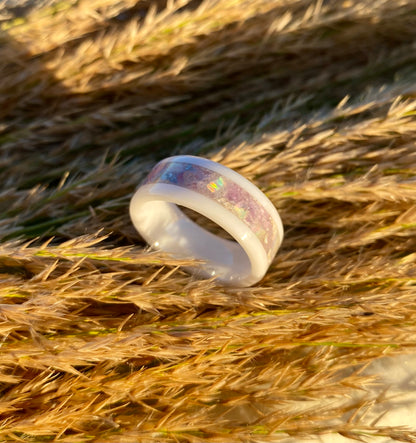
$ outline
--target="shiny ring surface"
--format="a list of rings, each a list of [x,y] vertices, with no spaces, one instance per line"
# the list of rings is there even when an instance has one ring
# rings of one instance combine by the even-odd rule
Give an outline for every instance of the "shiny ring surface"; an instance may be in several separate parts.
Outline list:
[[[274,258],[283,238],[283,226],[279,215],[273,204],[255,185],[236,172],[218,163],[201,157],[182,155],[165,158],[155,166],[133,196],[130,203],[130,217],[136,229],[153,249],[164,251],[179,259],[195,259],[197,265],[184,269],[200,278],[215,278],[219,283],[243,287],[253,285],[262,279]],[[177,205],[191,209],[216,223],[232,236],[236,241],[224,239],[204,229],[189,218],[179,209]]]

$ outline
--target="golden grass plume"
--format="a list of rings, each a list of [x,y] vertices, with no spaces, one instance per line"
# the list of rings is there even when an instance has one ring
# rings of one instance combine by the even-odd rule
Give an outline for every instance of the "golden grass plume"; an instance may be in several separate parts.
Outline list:
[[[364,411],[384,399],[371,393],[376,380],[365,375],[365,366],[383,355],[413,351],[416,344],[416,198],[415,3],[411,0],[259,0],[149,1],[82,0],[59,2],[20,18],[3,20],[0,36],[0,174],[3,185],[0,195],[0,320],[0,437],[3,441],[114,442],[270,442],[330,432],[359,439],[378,435],[413,442],[413,431],[363,422]],[[176,152],[203,155],[237,170],[258,185],[277,207],[287,230],[283,245],[265,278],[253,288],[224,288],[211,281],[198,281],[182,271],[183,262],[148,250],[130,224],[127,207],[133,191],[157,160]],[[354,401],[353,392],[368,392]]]

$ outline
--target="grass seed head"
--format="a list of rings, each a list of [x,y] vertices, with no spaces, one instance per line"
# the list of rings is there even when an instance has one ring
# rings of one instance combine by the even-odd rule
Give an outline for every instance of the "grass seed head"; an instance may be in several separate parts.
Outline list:
[[[387,398],[365,369],[382,356],[410,352],[415,346],[415,203],[416,197],[414,36],[415,18],[412,1],[318,1],[221,0],[153,2],[96,0],[59,2],[17,19],[1,17],[0,74],[0,215],[0,392],[0,439],[5,441],[168,442],[276,441],[331,432],[357,439],[380,435],[401,441],[413,441],[411,430],[381,426],[371,411]],[[257,184],[278,208],[287,231],[283,245],[265,278],[254,288],[224,288],[211,281],[198,281],[182,271],[189,263],[149,250],[130,224],[127,207],[133,191],[159,159],[175,153],[203,155],[234,169]]]

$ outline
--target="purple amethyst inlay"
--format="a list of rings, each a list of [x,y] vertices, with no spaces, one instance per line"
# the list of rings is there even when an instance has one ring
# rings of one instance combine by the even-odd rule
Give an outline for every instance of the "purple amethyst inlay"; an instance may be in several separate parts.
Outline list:
[[[270,260],[277,240],[277,227],[268,211],[248,192],[238,184],[218,173],[217,172],[195,164],[172,161],[162,161],[155,166],[142,184],[161,183],[166,183],[186,188],[197,192],[217,202],[236,216],[249,226],[261,242]]]

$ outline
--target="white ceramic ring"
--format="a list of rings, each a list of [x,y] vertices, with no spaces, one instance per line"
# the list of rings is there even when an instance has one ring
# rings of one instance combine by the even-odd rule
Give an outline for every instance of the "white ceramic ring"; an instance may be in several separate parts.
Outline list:
[[[152,248],[164,251],[177,258],[194,259],[199,261],[194,267],[185,269],[201,278],[216,277],[220,283],[243,287],[255,284],[264,276],[283,239],[283,226],[277,210],[266,196],[252,183],[234,171],[218,163],[199,157],[183,155],[166,158],[157,164],[134,194],[130,204],[130,216],[136,229]],[[176,205],[184,206],[210,219],[230,234],[237,242],[218,237],[204,229],[188,218]]]

